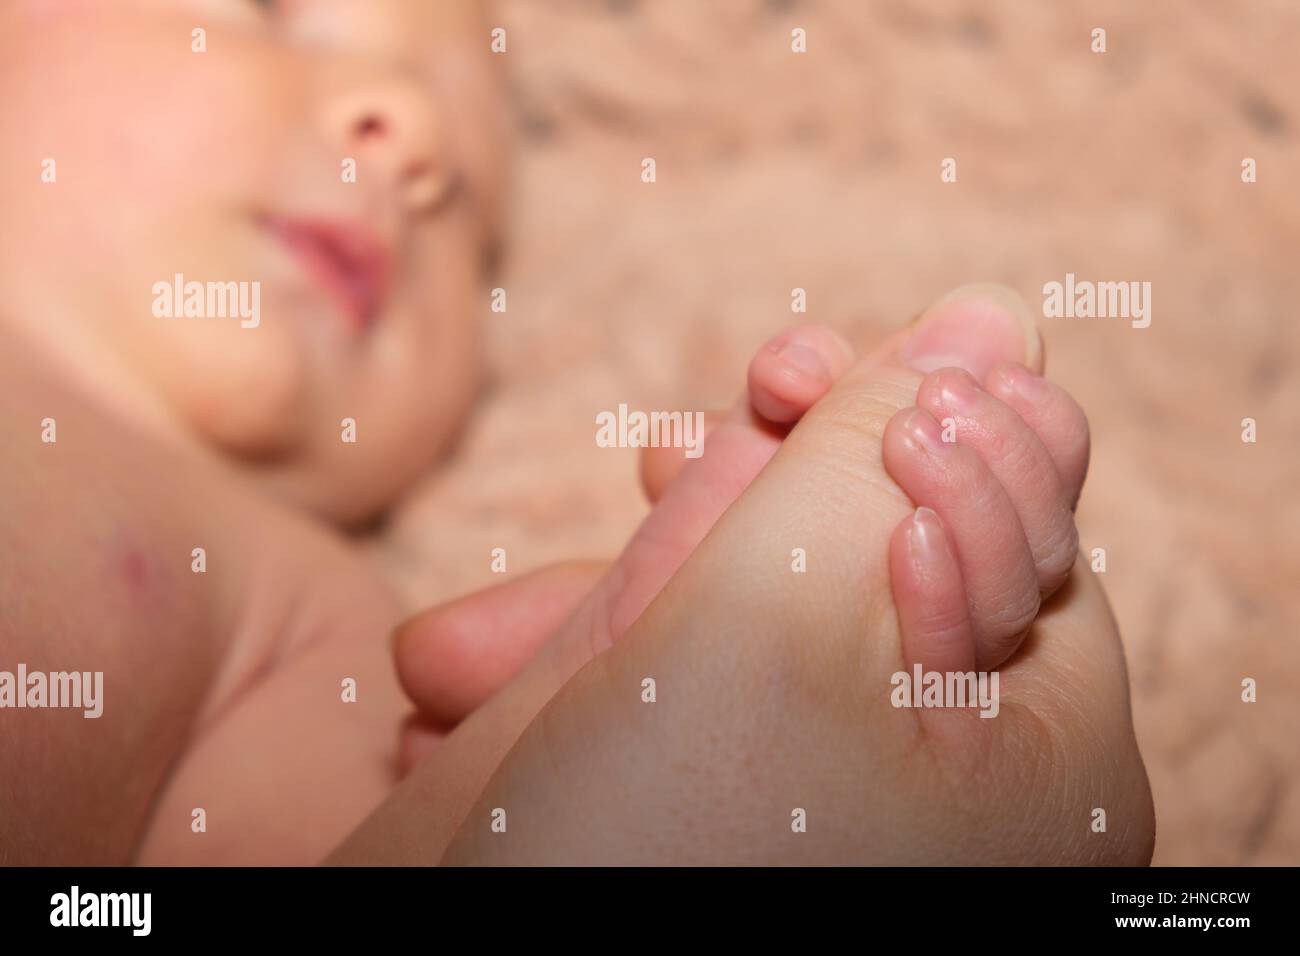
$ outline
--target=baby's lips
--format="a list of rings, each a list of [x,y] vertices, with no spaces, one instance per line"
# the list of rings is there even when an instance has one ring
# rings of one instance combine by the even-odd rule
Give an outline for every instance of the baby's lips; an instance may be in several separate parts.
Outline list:
[[[911,328],[899,352],[900,359],[911,368],[926,373],[945,367],[962,367],[981,382],[996,365],[1008,362],[1018,362],[1038,372],[1042,371],[1042,344],[1036,325],[1024,300],[1010,288],[993,283],[979,283],[961,287],[930,306]]]

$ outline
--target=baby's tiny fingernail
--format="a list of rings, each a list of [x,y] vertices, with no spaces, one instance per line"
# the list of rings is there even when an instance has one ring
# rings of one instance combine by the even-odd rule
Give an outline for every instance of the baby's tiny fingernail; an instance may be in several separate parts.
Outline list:
[[[1005,287],[988,284],[975,284],[957,289],[933,305],[913,324],[900,352],[903,362],[916,371],[927,373],[946,367],[961,367],[981,380],[997,362],[1018,359],[1029,360],[1038,348],[1037,331],[1027,305],[1016,293]]]
[[[914,513],[908,537],[909,552],[914,562],[919,565],[931,565],[944,553],[946,547],[943,528],[936,512],[926,507],[918,507]]]
[[[1037,400],[1043,396],[1045,389],[1045,381],[1025,367],[1015,364],[1005,364],[998,367],[994,373],[1001,387],[1007,391],[1018,394],[1029,400]]]
[[[797,342],[790,342],[781,347],[777,354],[788,365],[807,376],[819,380],[829,379],[829,370],[825,362],[817,351],[810,347]]]
[[[981,390],[979,385],[972,376],[962,370],[957,370],[946,375],[941,386],[941,398],[946,405],[957,409],[970,410],[975,407],[980,400]]]
[[[948,449],[948,443],[944,442],[942,433],[939,425],[932,416],[920,409],[913,409],[903,423],[906,432],[914,442],[931,453],[944,454]]]

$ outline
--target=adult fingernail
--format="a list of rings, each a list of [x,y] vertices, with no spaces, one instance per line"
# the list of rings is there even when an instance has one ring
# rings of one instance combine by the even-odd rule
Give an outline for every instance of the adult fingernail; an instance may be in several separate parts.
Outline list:
[[[944,367],[961,367],[980,381],[997,365],[1004,362],[1018,362],[1033,368],[1041,364],[1041,345],[1036,326],[1025,302],[1013,290],[997,284],[982,283],[961,287],[935,303],[917,320],[899,353],[901,360],[912,369],[925,373]]]

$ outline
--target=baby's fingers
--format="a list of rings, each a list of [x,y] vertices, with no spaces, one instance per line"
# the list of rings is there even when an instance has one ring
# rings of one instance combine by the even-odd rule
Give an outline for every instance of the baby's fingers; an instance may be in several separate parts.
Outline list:
[[[1034,559],[1039,589],[1044,597],[1054,593],[1064,581],[1074,563],[1078,541],[1072,510],[1071,492],[1063,486],[1053,454],[1017,411],[982,389],[971,375],[960,369],[945,369],[929,374],[918,390],[917,404],[937,420],[951,423],[957,441],[975,450],[1008,495],[1016,511]]]
[[[1011,407],[1036,434],[1051,456],[1071,507],[1077,504],[1087,472],[1090,450],[1089,426],[1084,412],[1067,391],[1015,363],[1004,363],[996,367],[985,377],[984,386],[989,392]]]
[[[804,325],[783,331],[760,350],[750,362],[747,375],[748,402],[758,424],[767,423],[782,430],[797,422],[830,388],[855,360],[855,351],[839,334],[824,326]],[[655,504],[681,471],[686,460],[680,449],[668,447],[644,448],[641,457],[641,482],[648,499]],[[725,419],[726,412],[705,414],[705,441],[717,425]]]
[[[891,539],[889,553],[893,596],[898,615],[904,656],[907,668],[919,663],[926,671],[963,672],[971,670],[975,662],[975,644],[959,562],[938,515],[929,508],[921,507],[900,523]]]
[[[914,407],[897,413],[886,426],[882,449],[884,463],[890,475],[917,505],[929,508],[939,514],[960,567],[975,645],[975,662],[984,669],[998,665],[1014,652],[1039,610],[1040,590],[1033,556],[1014,503],[1001,482],[974,448],[945,438],[945,429],[925,410]]]
[[[658,502],[668,487],[680,473],[687,460],[681,448],[664,445],[657,447],[647,446],[641,450],[640,461],[640,480],[647,499],[652,505]],[[725,419],[727,413],[723,411],[705,412],[704,419],[704,441],[707,446],[709,436],[714,432],[717,425]]]
[[[513,678],[588,595],[609,566],[598,562],[570,562],[549,566],[414,615],[397,628],[394,643],[394,657],[400,683],[424,720],[443,726],[455,724]]]
[[[749,366],[747,380],[750,405],[757,415],[771,423],[789,425],[798,421],[854,363],[856,357],[853,348],[837,333],[825,326],[806,325],[787,330],[776,337],[755,355]]]

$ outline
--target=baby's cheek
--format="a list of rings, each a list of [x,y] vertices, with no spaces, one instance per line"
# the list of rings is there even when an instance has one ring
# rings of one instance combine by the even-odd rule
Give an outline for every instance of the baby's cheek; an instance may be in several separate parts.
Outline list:
[[[15,68],[43,103],[42,110],[22,113],[62,147],[82,175],[99,167],[114,188],[101,197],[124,196],[143,208],[193,204],[194,195],[224,194],[267,167],[264,145],[269,149],[277,123],[277,97],[287,91],[272,56],[271,41],[235,17],[198,5],[127,0],[112,3],[54,0],[50,4],[28,0],[28,16],[17,24],[29,48]],[[219,7],[238,11],[253,4],[228,0]]]

